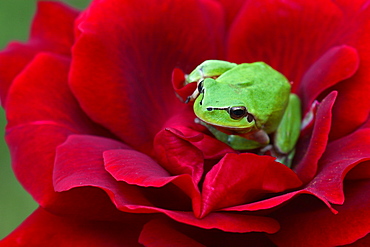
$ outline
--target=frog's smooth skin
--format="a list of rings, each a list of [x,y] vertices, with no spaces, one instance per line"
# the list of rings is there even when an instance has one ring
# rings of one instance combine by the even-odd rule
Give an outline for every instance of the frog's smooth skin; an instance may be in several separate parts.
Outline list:
[[[219,60],[207,60],[200,65],[186,77],[186,83],[197,82],[197,88],[192,95],[188,97],[186,102],[195,101],[193,108],[196,115],[209,130],[220,140],[237,150],[268,149],[276,156],[278,161],[289,166],[294,153],[294,148],[300,133],[301,118],[300,101],[297,95],[291,93],[291,86],[289,82],[283,75],[262,62],[237,64]],[[273,144],[270,143],[270,136],[273,137]]]

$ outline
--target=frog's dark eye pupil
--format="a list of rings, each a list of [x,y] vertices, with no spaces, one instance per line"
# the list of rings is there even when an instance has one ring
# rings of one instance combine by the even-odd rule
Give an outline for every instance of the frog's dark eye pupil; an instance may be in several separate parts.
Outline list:
[[[246,107],[242,106],[237,106],[235,107],[231,107],[229,110],[229,114],[231,118],[236,120],[239,119],[243,118],[244,117],[248,114]]]

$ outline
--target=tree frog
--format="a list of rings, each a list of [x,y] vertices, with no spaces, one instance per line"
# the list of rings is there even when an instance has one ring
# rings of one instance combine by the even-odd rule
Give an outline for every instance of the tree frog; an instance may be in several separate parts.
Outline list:
[[[300,100],[297,95],[291,93],[291,86],[288,80],[280,73],[263,62],[237,64],[219,60],[207,60],[195,68],[186,78],[185,84],[197,82],[197,89],[187,98],[186,103],[194,101],[193,109],[195,114],[202,124],[206,126],[217,139],[226,143],[236,150],[248,150],[257,149],[262,153],[269,151],[280,162],[290,167],[291,161],[294,155],[294,149],[300,132],[301,118],[301,111]]]

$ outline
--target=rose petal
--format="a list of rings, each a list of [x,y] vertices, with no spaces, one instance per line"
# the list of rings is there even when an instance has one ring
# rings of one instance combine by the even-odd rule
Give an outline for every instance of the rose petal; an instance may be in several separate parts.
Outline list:
[[[366,10],[368,6],[367,0],[358,0],[350,2],[349,2],[345,0],[335,0],[336,4],[343,10],[343,12],[347,14],[347,16],[351,16],[358,17],[358,13],[355,12],[365,12],[366,14]]]
[[[97,187],[105,190],[109,194],[114,190],[113,196],[119,195],[121,203],[130,204],[151,205],[142,195],[139,189],[135,187],[123,184],[119,184],[104,168],[104,164],[103,153],[107,150],[120,150],[124,149],[129,151],[128,146],[124,144],[107,138],[84,135],[70,135],[64,143],[57,148],[53,178],[55,190],[59,192],[71,190],[73,188],[89,186]]]
[[[287,1],[263,0],[261,1],[248,1],[240,12],[230,31],[230,37],[228,45],[228,59],[236,63],[262,61],[266,62],[274,68],[282,73],[291,81],[293,81],[293,91],[295,92],[305,71],[329,48],[327,44],[332,44],[333,41],[340,44],[339,36],[347,31],[343,26],[342,11],[331,0],[326,0],[318,2],[314,1]],[[315,30],[315,33],[307,32],[307,30]]]
[[[366,161],[361,163],[360,163],[357,165],[352,169],[349,172],[346,176],[345,179],[355,180],[366,179],[370,179],[370,161]]]
[[[36,15],[33,21],[31,29],[31,38],[30,42],[45,42],[42,46],[44,51],[53,51],[56,53],[70,56],[71,52],[70,48],[72,47],[74,40],[74,24],[75,20],[79,13],[79,11],[70,7],[66,4],[55,2],[38,2],[37,11]]]
[[[8,121],[6,132],[6,138],[11,152],[13,167],[17,177],[22,184],[38,203],[44,207],[50,206],[54,200],[55,194],[52,184],[52,171],[54,163],[55,148],[60,144],[64,142],[68,135],[78,133],[97,133],[105,136],[104,131],[89,120],[79,107],[78,103],[70,92],[66,84],[69,62],[63,57],[51,54],[39,54],[32,62],[16,79],[9,91],[8,99],[6,109]]]
[[[41,124],[35,123],[8,129],[6,135],[6,140],[8,144],[12,160],[12,165],[17,178],[25,188],[41,206],[45,207],[54,201],[55,192],[52,183],[52,172],[54,161],[55,150],[56,146],[63,142],[71,132],[68,128],[54,124]]]
[[[213,212],[209,214],[205,217],[201,219],[194,217],[193,213],[185,212],[181,212],[171,211],[160,209],[156,210],[164,213],[171,218],[181,223],[199,227],[205,229],[218,229],[227,232],[241,233],[252,232],[259,232],[274,233],[279,230],[279,224],[273,219],[268,217],[237,214],[230,213],[224,212],[219,213],[217,212]]]
[[[342,46],[337,46],[330,49],[315,62],[313,64],[303,76],[299,93],[303,97],[301,101],[305,104],[302,109],[307,109],[320,94],[325,90],[339,82],[352,76],[358,68],[359,64],[359,59],[357,51],[352,47],[344,45]]]
[[[8,122],[8,129],[18,125],[30,123],[51,123],[62,126],[69,129],[74,132],[91,133],[98,133],[104,135],[104,131],[100,132],[101,128],[91,122],[85,114],[81,110],[78,104],[66,83],[68,79],[69,60],[63,57],[57,55],[45,53],[39,53],[34,59],[17,77],[9,91],[6,113]]]
[[[70,54],[70,49],[72,45],[74,37],[73,32],[73,27],[74,21],[78,13],[76,10],[72,9],[61,3],[55,2],[38,2],[38,9],[34,20],[32,26],[30,39],[27,44],[11,43],[0,55],[0,95],[3,106],[5,104],[7,92],[14,78],[19,74],[38,52],[45,51],[52,52],[57,54],[66,55]]]
[[[337,212],[325,198],[322,198],[310,191],[306,189],[301,189],[303,190],[300,190],[288,193],[278,196],[273,197],[263,200],[251,203],[236,206],[224,208],[220,211],[234,211],[238,212],[247,211],[257,211],[261,210],[272,209],[281,205],[282,205],[287,202],[299,195],[305,194],[312,195],[316,196],[319,200],[320,199],[335,215]]]
[[[368,18],[370,14],[370,5],[365,1],[360,0],[351,2],[341,0],[336,2],[340,7],[343,13],[344,25],[339,28],[345,32],[342,36],[344,43],[353,47],[357,50],[360,60],[359,68],[353,77],[338,84],[331,89],[338,91],[338,97],[333,109],[333,123],[341,123],[333,126],[332,131],[330,135],[330,139],[337,139],[352,132],[364,123],[367,119],[370,113],[370,99],[367,92],[370,92],[370,78],[368,69],[370,65],[370,47],[367,45],[370,41],[369,33],[362,31],[370,29],[370,19]]]
[[[370,155],[368,151],[368,146],[370,145],[370,141],[369,137],[370,129],[366,128],[357,131],[350,135],[329,144],[319,163],[319,168],[318,173],[315,177],[304,189],[281,196],[283,198],[274,198],[265,202],[262,200],[262,206],[269,208],[290,199],[294,196],[300,194],[312,194],[324,202],[333,213],[337,213],[337,211],[331,207],[330,203],[337,204],[343,204],[344,200],[343,189],[343,180],[346,174],[354,167],[364,161],[370,160]],[[255,203],[258,205],[254,205],[254,210],[259,209],[263,209],[259,203]],[[238,209],[246,209],[248,205]],[[272,205],[269,203],[273,202]]]
[[[352,134],[343,138],[337,140],[328,144],[326,151],[320,160],[319,165],[320,168],[318,174],[308,186],[308,189],[314,193],[321,196],[334,204],[342,204],[344,201],[344,197],[342,189],[343,187],[343,180],[348,171],[360,163],[370,159],[369,147],[370,145],[370,129],[360,129]]]
[[[207,135],[204,135],[204,138],[198,142],[194,142],[193,145],[195,146],[203,152],[204,158],[205,159],[207,160],[216,159],[216,160],[222,158],[225,154],[230,153],[238,153],[237,151],[231,148],[231,147],[215,138],[215,137]]]
[[[105,171],[104,167],[103,152],[112,149],[128,149],[128,146],[120,142],[101,137],[85,135],[69,135],[66,141],[57,147],[53,177],[54,186],[56,191],[66,191],[76,187],[85,186],[109,187],[116,183],[114,179]]]
[[[161,187],[171,182],[177,176],[172,176],[156,162],[153,159],[146,155],[134,150],[120,150],[111,150],[105,151],[103,156],[106,170],[118,181],[124,181],[127,183],[141,186],[146,187]]]
[[[330,91],[335,90],[339,92],[337,100],[333,110],[333,121],[342,123],[333,126],[329,139],[336,139],[352,132],[367,120],[370,109],[370,98],[366,95],[370,90],[369,73],[367,69],[370,65],[369,46],[367,45],[370,41],[367,32],[362,31],[370,29],[370,21],[368,17],[370,13],[370,6],[360,1],[354,4],[343,1],[331,1],[327,0],[318,2],[312,1],[305,1],[293,2],[264,0],[262,1],[248,1],[235,22],[230,32],[229,53],[228,59],[238,63],[245,62],[264,61],[285,75],[289,80],[293,81],[293,92],[297,91],[301,84],[301,79],[306,71],[321,57],[335,47],[346,45],[356,49],[360,59],[360,66],[354,76],[332,87]],[[306,30],[315,30],[314,34]],[[336,74],[344,72],[335,70]],[[310,104],[303,102],[305,106]]]
[[[353,168],[365,161],[370,160],[370,155],[367,148],[370,146],[370,129],[366,128],[363,128],[344,138],[338,140],[329,144],[326,151],[320,160],[319,166],[320,168],[316,176],[306,187],[301,190],[249,204],[241,205],[222,209],[225,211],[251,211],[267,209],[275,207],[287,201],[300,194],[310,194],[315,196],[325,203],[335,214],[337,211],[331,207],[330,203],[339,204],[343,204],[344,200],[343,189],[343,180],[346,174]]]
[[[235,234],[213,229],[208,230],[206,229],[201,229],[167,220],[161,219],[152,220],[145,226],[140,236],[139,241],[147,246],[181,246],[181,244],[185,244],[185,246],[199,246],[200,242],[202,246],[227,246],[244,247],[248,242],[248,246],[259,247],[274,247],[275,245],[268,239],[264,233],[255,233]]]
[[[147,153],[151,148],[153,136],[162,128],[164,122],[183,104],[176,98],[171,85],[171,73],[175,66],[189,72],[206,59],[218,57],[223,50],[222,46],[223,28],[223,16],[220,6],[213,1],[204,1],[188,0],[179,2],[171,0],[161,1],[153,1],[146,3],[145,9],[138,1],[127,1],[113,0],[111,1],[96,1],[92,3],[89,9],[78,22],[80,33],[73,50],[73,62],[71,72],[71,86],[82,106],[91,118],[109,129],[127,143],[136,149]],[[95,102],[99,98],[99,105]]]
[[[298,246],[303,243],[307,246],[337,246],[351,243],[369,233],[370,229],[370,213],[369,209],[370,203],[370,198],[366,192],[370,190],[370,182],[365,180],[363,181],[353,182],[346,184],[346,200],[343,206],[335,206],[339,213],[333,214],[320,204],[315,202],[309,198],[298,198],[292,203],[278,211],[274,214],[282,225],[281,230],[270,237],[278,246]]]
[[[369,234],[364,237],[351,244],[347,244],[346,247],[365,247],[370,245],[370,234]]]
[[[46,246],[69,246],[72,244],[75,246],[89,246],[93,247],[108,246],[140,246],[137,241],[142,226],[142,222],[138,220],[124,223],[120,222],[87,221],[76,218],[61,217],[51,214],[40,207],[31,215],[14,231],[0,242],[0,246]]]
[[[58,197],[50,206],[54,212],[61,212],[91,219],[108,220],[117,220],[130,217],[128,215],[117,210],[112,201],[117,202],[121,205],[152,205],[143,193],[139,188],[122,183],[118,183],[104,168],[103,152],[112,149],[126,149],[130,148],[119,142],[107,138],[85,135],[70,135],[64,143],[57,148],[53,177],[55,190],[63,193],[58,193]]]
[[[197,148],[202,151],[205,159],[218,159],[222,157],[227,153],[236,153],[236,151],[226,144],[218,140],[210,134],[207,128],[200,124],[195,122],[195,118],[194,112],[191,105],[187,106],[186,105],[182,108],[184,109],[178,110],[178,114],[173,115],[165,124],[168,130],[180,130],[188,140]],[[209,133],[209,135],[203,134],[204,132]],[[187,137],[193,137],[190,139]]]
[[[168,129],[162,131],[157,134],[155,140],[154,145],[154,149],[157,159],[163,168],[164,168],[169,172],[174,175],[187,174],[191,176],[194,182],[194,184],[198,184],[203,174],[203,156],[201,151],[195,147],[188,141],[186,139],[191,140],[195,138],[191,136],[189,137],[184,136],[184,134],[177,130],[168,128]],[[195,139],[196,142],[199,138]],[[199,136],[199,134],[195,137]]]
[[[268,156],[260,156],[250,153],[238,154],[228,154],[216,165],[212,169],[206,176],[203,186],[202,194],[203,200],[203,206],[202,217],[213,210],[236,205],[252,201],[258,199],[268,193],[275,193],[298,187],[302,184],[294,172],[282,164],[274,161],[275,158]]]
[[[58,161],[56,162],[55,181],[56,181],[55,188],[59,191],[67,191],[73,188],[84,186],[95,186],[104,190],[120,211],[132,213],[162,213],[177,221],[207,229],[214,228],[232,232],[247,232],[251,231],[276,232],[278,227],[275,221],[269,218],[256,216],[243,216],[226,213],[212,213],[203,219],[199,219],[195,217],[193,212],[175,211],[168,210],[151,206],[149,202],[142,197],[142,190],[139,190],[135,187],[126,185],[122,183],[115,183],[112,177],[107,176],[101,168],[100,170],[99,152],[111,144],[117,149],[117,144],[107,139],[97,137],[81,136],[71,135],[65,143],[58,148]],[[89,174],[85,171],[91,171]],[[84,172],[77,172],[83,170]]]
[[[284,195],[277,196],[263,200],[258,201],[245,204],[238,205],[236,206],[226,207],[220,210],[221,211],[233,211],[237,212],[244,211],[255,211],[268,209],[273,208],[289,200],[298,194],[296,193],[298,192],[291,192],[293,193],[282,194]]]
[[[243,0],[235,0],[231,1],[227,0],[216,0],[219,2],[223,5],[224,8],[226,13],[227,25],[228,27],[232,25],[233,22],[241,11],[239,10],[243,9],[244,6],[247,1]]]
[[[197,83],[194,82],[189,84],[185,85],[185,76],[184,72],[180,69],[179,68],[175,68],[172,73],[172,85],[177,96],[184,102],[188,99],[186,98],[191,95],[194,91],[196,89]]]
[[[180,246],[186,247],[190,246],[199,247],[205,247],[205,246],[181,233],[173,228],[170,224],[165,221],[161,220],[152,220],[144,226],[139,238],[139,242],[145,246],[156,247],[154,246],[162,247],[171,246],[182,247]]]
[[[5,108],[6,99],[9,87],[12,83],[13,79],[21,72],[32,59],[36,53],[34,50],[24,46],[24,45],[16,43],[11,43],[5,50],[0,53],[0,93],[1,103]]]
[[[243,233],[248,232],[259,232],[274,233],[279,230],[279,224],[273,219],[268,217],[260,216],[245,215],[222,212],[219,213],[213,212],[201,219],[195,216],[193,212],[165,210],[165,209],[153,207],[136,205],[122,205],[122,207],[118,197],[115,198],[111,197],[119,209],[126,212],[139,213],[163,213],[175,221],[189,225],[205,229],[218,229],[227,232]]]
[[[171,183],[175,185],[183,191],[192,199],[194,214],[199,215],[200,207],[200,195],[199,191],[191,177],[186,174],[176,176],[172,176],[152,159],[144,154],[138,152],[134,150],[124,150],[119,149],[106,151],[103,153],[106,170],[118,181],[123,181],[129,184],[137,185],[141,187],[157,187],[155,188],[163,187]],[[172,195],[173,191],[168,197],[173,199],[176,192]],[[160,194],[171,193],[165,190],[164,189]],[[166,199],[165,201],[172,200],[170,199]],[[153,199],[158,200],[158,197]],[[163,205],[168,207],[170,205]]]
[[[307,183],[313,178],[317,171],[318,162],[325,150],[327,143],[328,139],[328,135],[332,124],[331,119],[331,110],[335,100],[337,93],[336,92],[332,92],[321,102],[317,110],[315,118],[314,128],[309,142],[305,148],[298,144],[297,148],[298,152],[304,154],[300,162],[294,168],[294,170],[303,183]]]

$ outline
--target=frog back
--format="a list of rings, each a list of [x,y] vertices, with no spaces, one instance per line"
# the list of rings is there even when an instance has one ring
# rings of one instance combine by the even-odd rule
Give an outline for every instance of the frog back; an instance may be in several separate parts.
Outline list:
[[[217,78],[217,82],[221,83],[225,83],[239,92],[238,96],[244,103],[249,113],[251,113],[256,119],[257,128],[263,129],[267,134],[274,132],[277,128],[288,104],[291,87],[289,82],[283,75],[262,62],[256,62],[254,63],[243,63],[227,71]]]

